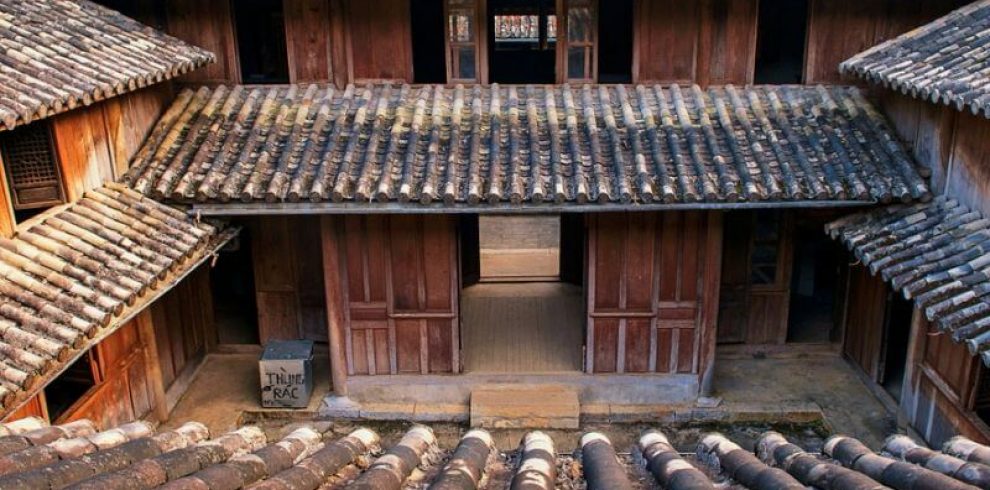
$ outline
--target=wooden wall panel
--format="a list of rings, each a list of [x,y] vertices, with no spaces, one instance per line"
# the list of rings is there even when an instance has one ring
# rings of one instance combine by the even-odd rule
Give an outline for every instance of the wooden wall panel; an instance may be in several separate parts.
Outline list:
[[[710,85],[741,84],[752,83],[755,63],[758,17],[758,0],[703,0],[701,4],[701,17],[698,60],[697,82],[704,86]]]
[[[152,378],[159,374],[150,368],[150,363],[154,362],[155,354],[140,333],[140,317],[123,326],[94,347],[92,353],[97,370],[96,385],[89,389],[83,396],[52,423],[61,423],[82,419],[92,420],[99,427],[108,428],[150,416],[158,404],[164,404],[164,397],[155,389],[160,380]]]
[[[332,80],[330,60],[330,42],[331,38],[330,23],[330,3],[326,0],[283,0],[285,21],[287,53],[290,81],[294,83],[319,82],[328,82]]]
[[[87,190],[101,186],[104,182],[118,179],[127,169],[131,159],[139,148],[172,97],[172,88],[170,82],[141,90],[56,116],[52,120],[53,137],[55,141],[67,199],[72,201],[82,196]]]
[[[869,48],[933,20],[968,2],[964,0],[809,0],[809,13],[805,68],[805,83],[840,83],[844,82],[837,70],[841,62]]]
[[[100,186],[106,181],[111,181],[115,179],[113,158],[103,110],[103,103],[62,114],[52,119],[52,128],[62,174],[66,197],[70,202],[78,199],[88,190]]]
[[[932,447],[939,447],[950,437],[959,434],[984,443],[990,442],[990,428],[974,411],[979,393],[980,377],[986,375],[986,369],[980,366],[979,358],[969,355],[964,345],[953,342],[949,337],[927,322],[919,312],[915,310],[915,320],[912,331],[913,337],[904,395],[901,406],[910,423]]]
[[[365,0],[358,2],[343,0],[331,0],[331,17],[336,19],[331,22],[332,43],[340,43],[341,49],[334,47],[332,55],[336,83],[358,83],[383,80],[413,82],[411,23],[408,0]]]
[[[588,344],[587,369],[591,373],[654,372],[697,373],[699,338],[703,305],[718,298],[703,296],[702,291],[714,296],[718,289],[704,289],[704,280],[713,280],[705,273],[707,266],[708,215],[701,212],[667,212],[613,214],[592,216],[589,223]]]
[[[49,419],[43,392],[36,395],[19,408],[6,416],[3,420],[3,422],[13,421],[29,417],[38,417],[44,420],[48,421]]]
[[[11,237],[16,227],[16,221],[8,188],[5,167],[2,156],[0,156],[0,237],[7,238]]]
[[[981,116],[974,116],[969,113],[957,113],[955,122],[952,148],[948,166],[950,172],[947,178],[946,194],[957,199],[966,206],[980,211],[986,215],[990,214],[990,179],[990,122]]]
[[[262,344],[271,339],[292,339],[305,338],[322,342],[327,340],[326,313],[323,283],[320,227],[318,222],[319,218],[311,216],[265,216],[252,223],[252,249],[255,279],[255,289],[258,312],[259,338]]]
[[[456,218],[451,216],[353,216],[328,218],[324,221],[326,246],[337,250],[339,271],[326,270],[326,282],[336,280],[342,284],[343,348],[347,358],[347,375],[365,375],[411,373],[450,373],[459,371],[458,310],[458,280]],[[329,306],[328,311],[335,311],[337,306]]]
[[[131,160],[140,148],[167,106],[171,104],[174,96],[173,83],[167,82],[154,85],[126,95],[109,99],[104,104],[106,127],[108,134],[115,177],[119,178],[129,167]]]
[[[639,82],[655,81],[660,82],[690,82],[695,80],[698,45],[698,31],[700,24],[700,11],[699,2],[687,2],[675,0],[639,0],[634,7],[634,43],[633,80]]]
[[[157,301],[149,307],[150,320],[153,325],[159,367],[161,371],[164,388],[169,388],[189,365],[194,365],[216,344],[216,334],[213,316],[213,307],[208,266],[203,265],[193,272]]]
[[[889,288],[879,276],[872,276],[867,268],[860,266],[850,268],[849,289],[847,294],[846,321],[843,352],[872,379],[878,379],[882,340]]]
[[[642,82],[717,84],[746,84],[752,81],[755,58],[758,10],[758,0],[705,0],[694,2],[680,2],[672,0],[640,0],[635,3],[633,81]]]
[[[194,83],[224,83],[235,84],[240,82],[240,70],[237,55],[235,30],[229,1],[173,0],[167,2],[167,26],[169,34],[214,53],[217,57],[217,62],[184,75],[181,80]]]

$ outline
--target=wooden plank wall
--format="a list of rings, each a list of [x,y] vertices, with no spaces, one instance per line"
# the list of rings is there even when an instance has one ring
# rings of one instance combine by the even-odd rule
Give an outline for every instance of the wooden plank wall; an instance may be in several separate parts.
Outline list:
[[[915,319],[913,348],[910,357],[916,364],[908,372],[913,374],[908,380],[909,386],[901,405],[911,424],[932,447],[939,447],[951,436],[960,434],[985,444],[990,442],[990,428],[973,411],[980,376],[986,376],[986,370],[980,364],[979,358],[970,355],[965,345],[957,343],[923,319],[923,315],[916,312]]]
[[[324,237],[332,237],[334,243],[324,245],[337,250],[339,270],[326,270],[326,279],[335,278],[342,283],[340,298],[343,304],[344,338],[348,374],[459,373],[458,306],[458,282],[456,216],[395,216],[350,216],[324,219]]]
[[[90,419],[101,427],[112,427],[145,417],[153,410],[157,394],[150,375],[151,351],[140,335],[138,320],[130,322],[93,348],[97,369],[97,385],[89,390],[85,395],[54,423],[59,423],[82,419]]]
[[[959,111],[951,107],[934,104],[889,91],[884,91],[880,100],[884,111],[900,137],[927,173],[931,174],[931,186],[935,193],[948,195],[969,207],[980,211],[985,215],[990,215],[990,133],[990,122],[986,118]]]
[[[756,44],[757,10],[758,0],[704,0],[696,2],[686,2],[674,0],[639,0],[634,7],[634,35],[633,78],[635,82],[722,84],[730,83],[744,84],[752,81]]]
[[[330,62],[331,52],[330,3],[326,0],[284,0],[283,6],[285,21],[288,66],[291,83],[329,82],[333,80]]]
[[[103,428],[108,428],[147,417],[156,420],[164,420],[164,412],[160,409],[165,402],[159,373],[156,366],[157,358],[153,337],[147,337],[150,317],[146,310],[92,348],[88,357],[81,358],[79,362],[93,361],[91,366],[95,384],[56,420],[50,420],[45,401],[45,392],[39,393],[19,409],[7,416],[4,420],[14,420],[29,416],[36,416],[53,423],[62,423],[87,418]]]
[[[167,391],[186,372],[191,370],[205,355],[215,347],[217,339],[214,320],[208,264],[200,267],[153,304],[149,308],[154,333],[163,386]]]
[[[865,266],[850,267],[849,276],[849,286],[847,298],[845,333],[843,348],[843,353],[871,379],[879,379],[883,331],[886,315],[887,296],[890,290],[886,283],[878,276],[872,276]]]
[[[588,253],[588,322],[586,371],[593,373],[697,373],[699,368],[699,344],[704,328],[715,328],[702,322],[702,311],[707,302],[717,299],[703,297],[702,291],[717,295],[717,287],[706,287],[703,278],[718,282],[717,275],[706,274],[706,268],[719,261],[707,256],[707,240],[714,238],[706,226],[709,217],[705,212],[668,212],[664,213],[633,213],[592,215],[589,220]]]
[[[722,269],[720,289],[718,341],[721,345],[742,343],[754,345],[781,344],[786,343],[790,308],[791,278],[793,268],[795,212],[790,211],[780,212],[775,232],[777,236],[775,277],[771,283],[754,284],[752,280],[752,260],[755,234],[761,218],[755,213],[744,211],[730,212],[725,220]]]
[[[305,338],[320,342],[327,342],[326,314],[323,281],[319,217],[309,216],[271,216],[262,217],[251,223],[252,250],[254,266],[259,335],[262,344],[271,339],[294,339]]]
[[[102,185],[105,181],[117,179],[127,169],[129,162],[151,130],[164,109],[172,100],[172,87],[170,83],[163,83],[56,116],[52,120],[52,128],[63,178],[67,199],[73,201],[82,196],[85,191]]]
[[[861,0],[837,1],[833,0],[809,0],[809,13],[805,65],[805,83],[850,83],[839,75],[838,66],[841,62],[864,50],[933,20],[968,2],[968,0]]]
[[[340,47],[334,48],[332,64],[335,68],[335,81],[339,87],[347,83],[361,83],[377,81],[413,82],[411,18],[408,0],[364,0],[356,2],[345,0],[331,0],[331,15],[334,19],[331,25],[333,40]]]
[[[239,83],[241,78],[237,54],[236,37],[230,1],[175,0],[167,0],[167,29],[170,34],[214,53],[218,61],[180,77],[182,81],[193,83]]]

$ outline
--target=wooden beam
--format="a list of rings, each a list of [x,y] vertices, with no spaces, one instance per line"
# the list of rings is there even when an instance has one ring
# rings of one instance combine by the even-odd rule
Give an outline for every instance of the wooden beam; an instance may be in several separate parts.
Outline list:
[[[345,322],[344,309],[346,305],[342,292],[343,285],[341,279],[340,269],[339,236],[337,232],[337,219],[331,216],[322,216],[321,221],[321,235],[326,303],[329,350],[328,356],[330,360],[332,389],[335,394],[346,397],[347,391],[347,365],[345,355],[344,336]]]
[[[140,341],[145,351],[148,381],[153,398],[152,403],[151,414],[157,422],[165,422],[168,418],[169,410],[161,367],[158,353],[157,342],[154,329],[153,317],[149,309],[145,309],[135,317]]]
[[[702,311],[700,340],[699,387],[699,396],[711,396],[713,392],[713,385],[716,350],[717,330],[721,276],[721,268],[723,233],[723,213],[718,211],[708,212],[705,251],[703,261],[705,265],[702,288]]]

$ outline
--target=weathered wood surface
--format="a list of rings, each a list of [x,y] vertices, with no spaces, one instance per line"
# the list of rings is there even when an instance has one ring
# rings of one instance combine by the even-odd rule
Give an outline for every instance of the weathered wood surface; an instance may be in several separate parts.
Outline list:
[[[589,222],[588,269],[588,328],[586,369],[590,372],[618,372],[697,373],[699,366],[699,338],[702,328],[714,328],[709,324],[702,324],[702,309],[714,297],[702,298],[701,292],[712,293],[715,289],[703,282],[718,277],[704,274],[707,261],[713,259],[705,256],[707,249],[707,214],[702,212],[676,212],[672,213],[645,213],[593,216]]]
[[[450,373],[459,371],[458,308],[457,247],[454,218],[446,216],[349,216],[343,218],[335,239],[340,255],[340,270],[328,272],[325,277],[342,282],[345,320],[344,343],[346,347],[348,374]]]

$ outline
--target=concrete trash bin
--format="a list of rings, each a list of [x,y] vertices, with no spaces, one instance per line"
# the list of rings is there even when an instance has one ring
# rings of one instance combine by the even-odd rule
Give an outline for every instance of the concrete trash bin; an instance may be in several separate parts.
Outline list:
[[[313,387],[312,364],[314,342],[310,340],[272,340],[267,343],[259,361],[262,406],[268,408],[303,408],[308,406]]]

